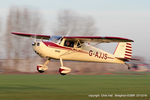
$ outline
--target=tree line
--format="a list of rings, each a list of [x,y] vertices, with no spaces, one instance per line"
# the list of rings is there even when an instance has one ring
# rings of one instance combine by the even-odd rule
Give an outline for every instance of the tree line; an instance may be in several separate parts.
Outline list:
[[[1,48],[0,52],[3,53],[4,53],[4,57],[0,57],[2,58],[9,59],[28,59],[32,58],[37,57],[33,52],[31,45],[32,41],[30,38],[22,38],[9,34],[12,32],[19,32],[32,33],[36,33],[41,34],[46,26],[45,22],[46,22],[42,13],[38,10],[33,9],[25,7],[21,7],[13,6],[9,8],[8,14],[6,18],[6,24],[4,24],[2,23],[2,19],[0,19],[0,30],[1,34],[2,26],[3,25],[5,25],[3,28],[5,28],[4,32],[1,35],[4,41],[0,44],[2,48]],[[92,35],[97,33],[97,29],[95,21],[93,17],[91,16],[80,14],[77,12],[70,10],[62,10],[58,12],[56,19],[55,27],[50,30],[56,35]],[[18,60],[14,60],[13,65],[13,66],[17,69],[19,65],[20,65]],[[32,62],[31,62],[26,65],[26,66],[30,66]]]

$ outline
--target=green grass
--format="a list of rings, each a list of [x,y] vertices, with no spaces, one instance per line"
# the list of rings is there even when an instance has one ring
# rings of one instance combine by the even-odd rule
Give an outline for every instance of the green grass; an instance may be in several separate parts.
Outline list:
[[[150,75],[90,75],[70,75],[66,76],[54,75],[0,75],[0,100],[121,100],[150,100]],[[149,95],[146,97],[123,97],[119,98],[114,96],[116,94],[125,94],[123,95],[132,94],[144,94]],[[113,94],[113,97],[101,97],[102,94]],[[95,94],[100,95],[100,96],[96,98],[97,97],[88,97],[88,95],[97,95]]]

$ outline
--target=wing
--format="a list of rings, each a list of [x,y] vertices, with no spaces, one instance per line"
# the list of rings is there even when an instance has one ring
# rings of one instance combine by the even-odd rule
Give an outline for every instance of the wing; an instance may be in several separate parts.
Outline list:
[[[36,34],[24,33],[16,32],[12,32],[12,34],[25,37],[30,37],[38,39],[42,39],[49,40],[50,38],[54,38],[59,40],[59,39],[63,37],[61,36],[56,36],[44,35]]]
[[[12,32],[12,34],[25,37],[30,37],[40,39],[44,39],[49,40],[50,38],[50,36],[49,35],[45,35],[35,34],[24,33],[16,32]]]
[[[54,38],[58,39],[63,38],[74,40],[78,40],[82,42],[98,42],[102,43],[105,42],[103,43],[116,42],[135,42],[133,40],[125,38],[117,37],[107,37],[93,36],[56,36],[44,35],[36,34],[24,33],[16,32],[12,32],[12,34],[20,36],[29,37],[40,39],[44,39],[49,40],[50,38]]]
[[[74,40],[80,40],[82,42],[98,42],[103,43],[116,42],[135,42],[133,40],[125,38],[117,37],[107,37],[93,36],[64,36],[63,38]]]

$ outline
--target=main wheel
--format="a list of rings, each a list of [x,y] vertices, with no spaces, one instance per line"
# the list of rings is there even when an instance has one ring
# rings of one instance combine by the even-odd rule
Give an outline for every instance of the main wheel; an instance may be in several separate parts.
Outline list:
[[[40,70],[37,71],[40,73],[44,73],[46,71]]]
[[[70,71],[71,73],[71,69],[67,67],[63,67],[65,66],[59,68],[59,73],[62,75],[67,75]]]
[[[63,73],[61,72],[65,69],[59,68],[59,73],[64,76],[65,75],[67,74]]]
[[[61,73],[59,73],[63,76],[67,74]]]
[[[43,66],[37,66],[37,71],[40,73],[44,73],[45,71],[40,68]]]

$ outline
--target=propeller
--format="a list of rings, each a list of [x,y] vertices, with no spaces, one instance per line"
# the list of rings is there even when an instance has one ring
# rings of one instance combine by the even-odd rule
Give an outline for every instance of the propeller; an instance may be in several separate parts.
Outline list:
[[[31,37],[33,40],[32,45],[33,47],[35,45],[37,41],[37,37],[35,33],[34,36]],[[33,39],[33,38],[34,38],[35,39]]]
[[[66,36],[70,36],[69,35],[71,32],[73,28],[71,27],[68,31],[66,35]]]
[[[35,42],[37,42],[37,37],[35,32],[34,41]]]

